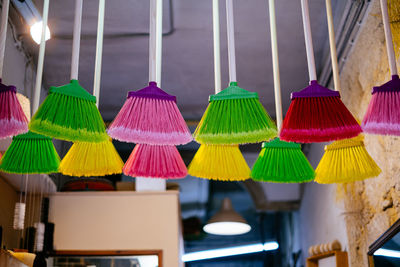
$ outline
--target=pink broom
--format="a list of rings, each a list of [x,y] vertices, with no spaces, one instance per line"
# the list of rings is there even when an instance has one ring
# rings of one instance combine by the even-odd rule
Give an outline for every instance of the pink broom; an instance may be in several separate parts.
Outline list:
[[[123,173],[128,176],[137,177],[155,178],[172,179],[184,178],[187,174],[187,169],[176,147],[174,146],[153,145],[143,144],[137,144],[135,147],[128,160],[125,164],[123,169]]]
[[[16,87],[3,84],[1,78],[0,79],[0,138],[4,138],[24,133],[28,131],[28,121],[17,98],[16,93]],[[3,77],[3,69],[6,38],[8,22],[9,0],[4,0],[2,3],[1,26],[0,31],[0,77]]]
[[[400,136],[400,81],[397,70],[395,54],[393,45],[392,36],[388,14],[387,0],[381,0],[382,15],[385,33],[388,58],[390,67],[390,71],[392,75],[392,80],[378,87],[374,87],[372,91],[372,97],[362,123],[362,128],[366,133],[386,135],[393,135]]]
[[[178,145],[185,144],[192,141],[192,136],[176,104],[176,97],[168,94],[160,89],[157,85],[155,81],[159,81],[161,77],[160,66],[157,71],[157,65],[161,66],[161,40],[157,40],[156,35],[157,23],[163,23],[156,16],[156,4],[152,1],[150,5],[150,24],[149,57],[149,86],[137,91],[129,91],[127,100],[118,114],[108,129],[108,134],[114,139],[125,142],[153,144],[154,145]]]

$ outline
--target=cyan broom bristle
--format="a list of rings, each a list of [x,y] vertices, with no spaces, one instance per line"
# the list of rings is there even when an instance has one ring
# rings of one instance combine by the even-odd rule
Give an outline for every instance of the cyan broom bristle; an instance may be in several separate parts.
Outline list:
[[[230,86],[226,89],[215,95],[211,95],[209,105],[194,133],[194,137],[196,141],[202,144],[236,144],[255,143],[269,140],[277,136],[277,129],[274,123],[258,99],[258,94],[254,92],[249,92],[237,86],[237,82],[231,82]]]
[[[34,132],[47,136],[58,139],[75,142],[79,141],[84,142],[100,142],[108,140],[108,136],[105,131],[105,125],[100,113],[96,105],[96,98],[90,94],[80,86],[77,80],[71,80],[70,84],[58,87],[51,87],[50,93],[34,115],[29,125],[29,129]]]

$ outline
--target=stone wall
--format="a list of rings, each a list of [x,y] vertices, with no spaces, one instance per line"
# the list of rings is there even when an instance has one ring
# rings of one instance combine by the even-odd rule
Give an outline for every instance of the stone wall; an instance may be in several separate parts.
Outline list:
[[[400,141],[398,137],[389,137],[370,135],[366,135],[365,144],[368,151],[382,169],[382,173],[379,177],[352,184],[344,194],[345,219],[348,239],[349,258],[351,267],[360,267],[368,266],[366,253],[370,244],[376,239],[393,223],[400,217]],[[342,97],[344,102],[354,115],[361,119],[364,115],[371,97],[371,88],[390,80],[390,75],[387,57],[384,33],[379,0],[372,0],[368,15],[364,20],[360,33],[355,42],[353,49],[341,71]]]

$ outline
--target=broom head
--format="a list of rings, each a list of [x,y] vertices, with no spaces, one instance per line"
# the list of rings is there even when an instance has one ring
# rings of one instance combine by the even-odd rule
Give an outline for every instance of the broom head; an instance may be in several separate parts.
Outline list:
[[[108,129],[108,134],[113,138],[124,142],[139,143],[143,143],[155,145],[178,145],[185,144],[192,141],[192,136],[176,104],[176,97],[168,94],[160,89],[155,82],[150,82],[149,86],[137,91],[129,91],[127,100],[118,114]]]
[[[110,139],[106,141],[97,143],[79,142],[74,143],[68,152],[62,160],[58,171],[65,175],[81,177],[82,176],[102,176],[122,173],[122,169],[124,164]]]
[[[137,144],[128,159],[123,168],[123,174],[134,177],[160,178],[167,179],[177,179],[186,177],[187,173],[187,169],[176,147],[168,145],[159,145]]]
[[[379,87],[374,87],[372,91],[372,97],[362,123],[363,130],[367,133],[383,135],[391,135],[400,136],[400,80],[398,75],[393,75],[392,80]]]
[[[79,141],[84,142],[98,142],[107,141],[109,137],[106,135],[104,122],[96,105],[96,97],[90,94],[83,88],[79,84],[78,80],[72,80],[69,84],[58,87],[51,87],[50,93],[41,105],[29,124],[29,129],[34,132],[58,139],[75,142]]]
[[[312,181],[315,175],[314,171],[301,149],[300,144],[282,141],[277,138],[269,142],[262,143],[262,149],[256,161],[253,166],[251,174],[251,178],[256,181],[282,183],[300,183]]]
[[[259,101],[257,92],[250,92],[237,86],[237,82],[231,82],[229,87],[215,95],[211,95],[209,99],[209,104],[200,122],[195,131],[194,136],[195,140],[202,144],[237,144],[254,143],[268,140],[277,136],[277,128]]]
[[[250,178],[250,169],[247,164],[241,153],[238,145],[212,145],[202,144],[194,157],[188,168],[189,175],[201,178],[225,181],[242,181]]]
[[[25,115],[16,94],[16,86],[8,86],[2,83],[0,78],[0,139],[28,132],[28,120]]]
[[[315,81],[311,81],[309,86],[298,92],[294,92],[291,97],[292,101],[286,114],[280,134],[280,139],[284,141],[289,141],[301,143],[324,142],[349,138],[357,136],[362,131],[360,126],[341,100],[339,92],[331,90],[320,85]]]
[[[325,184],[330,183],[347,183],[362,180],[369,178],[376,177],[381,173],[381,169],[379,167],[371,157],[365,148],[362,135],[351,139],[337,141],[325,147],[325,152],[316,170],[316,182]]]
[[[0,170],[8,173],[25,174],[29,174],[52,173],[57,172],[60,163],[60,159],[52,142],[51,138],[34,133],[29,131],[29,132],[14,137],[11,144],[3,156],[0,161]]]

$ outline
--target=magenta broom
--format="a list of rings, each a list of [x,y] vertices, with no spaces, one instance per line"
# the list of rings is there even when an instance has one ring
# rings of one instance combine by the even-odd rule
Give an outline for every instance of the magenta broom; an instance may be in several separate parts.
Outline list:
[[[123,174],[134,177],[160,178],[167,179],[175,179],[184,178],[187,174],[187,169],[176,147],[176,146],[140,144],[136,145],[123,169]]]
[[[16,93],[16,86],[8,86],[2,83],[2,81],[0,78],[0,139],[3,138],[13,136],[24,133],[28,131],[28,121],[25,115],[17,98]],[[4,0],[2,3],[1,26],[0,33],[0,77],[2,77],[3,73],[4,56],[6,40],[8,22],[9,0]]]
[[[393,135],[400,136],[400,81],[397,70],[395,54],[393,45],[392,36],[388,14],[387,4],[387,0],[381,0],[381,7],[384,27],[386,40],[388,58],[390,67],[390,71],[392,75],[392,80],[378,87],[374,87],[372,91],[372,97],[362,123],[363,130],[367,133],[385,135]]]
[[[156,82],[149,82],[149,86],[137,91],[129,91],[127,100],[118,114],[108,129],[108,133],[111,137],[120,141],[138,143],[176,145],[185,144],[192,141],[192,136],[176,104],[176,97],[168,94],[157,87]]]
[[[120,141],[143,144],[162,145],[179,145],[189,143],[193,138],[176,104],[176,97],[168,94],[159,88],[161,79],[162,24],[162,12],[157,12],[157,2],[162,7],[162,0],[156,1],[150,1],[150,23],[149,46],[149,85],[141,90],[129,92],[125,103],[110,126],[107,131],[112,138]]]

